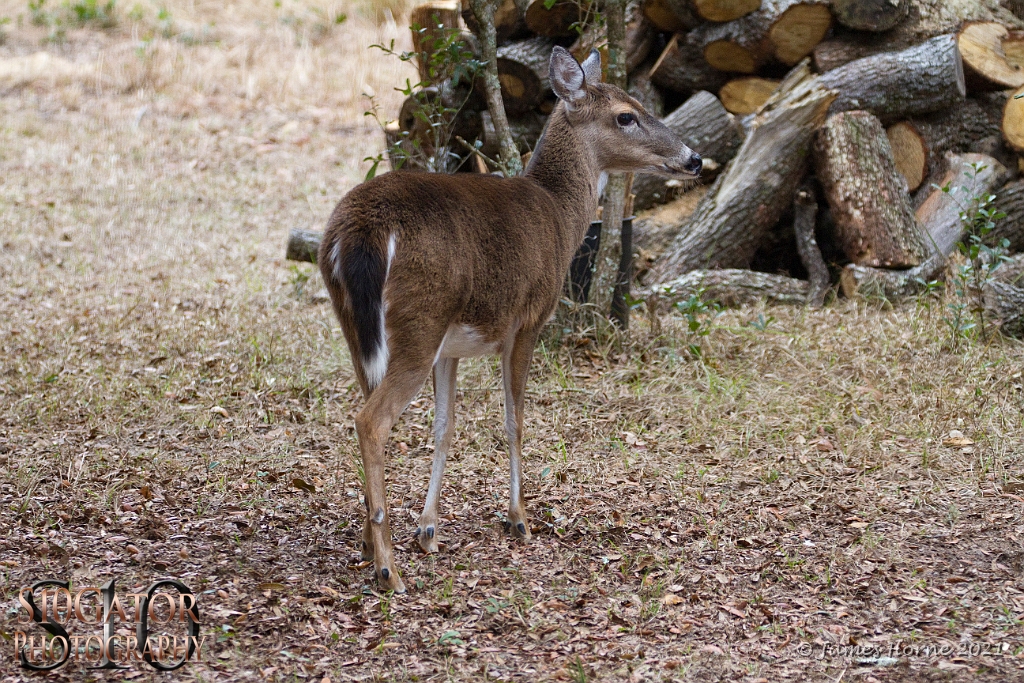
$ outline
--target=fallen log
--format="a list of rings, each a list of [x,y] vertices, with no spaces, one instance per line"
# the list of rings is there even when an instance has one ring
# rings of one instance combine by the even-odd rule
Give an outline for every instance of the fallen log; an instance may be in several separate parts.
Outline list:
[[[732,80],[725,84],[719,92],[719,97],[726,110],[737,115],[745,115],[754,113],[763,105],[777,88],[781,81],[756,77],[747,77]]]
[[[857,109],[869,111],[885,123],[946,108],[965,99],[966,93],[965,79],[955,37],[950,34],[931,39],[917,46],[898,52],[882,53],[854,61],[822,74],[822,85],[839,93],[832,107],[832,113]]]
[[[698,15],[705,20],[716,22],[726,22],[738,19],[760,9],[761,0],[694,0],[695,9]]]
[[[650,78],[655,85],[675,92],[688,93],[699,90],[717,91],[730,79],[727,74],[712,67],[703,58],[700,46],[695,43],[690,36],[676,33],[669,42],[651,69]]]
[[[994,230],[987,236],[986,243],[992,246],[1000,245],[1003,239],[1008,241],[1009,252],[1024,252],[1024,180],[1017,180],[1004,185],[1001,189],[993,191],[996,197],[992,207],[995,211],[1005,213],[1005,217],[997,221]]]
[[[807,301],[810,284],[806,281],[775,274],[741,269],[723,269],[719,270],[694,270],[670,281],[648,288],[647,295],[655,294],[660,300],[672,303],[684,300],[700,292],[704,301],[715,302],[727,307],[739,306],[765,300],[773,303],[801,305]]]
[[[315,263],[323,232],[312,231],[296,228],[291,228],[286,245],[286,259],[293,261]]]
[[[542,36],[509,43],[497,49],[497,66],[502,98],[507,113],[511,116],[527,112],[535,108],[550,89],[549,66],[554,40]]]
[[[680,137],[687,146],[701,154],[708,172],[705,178],[712,175],[712,166],[721,169],[734,157],[743,140],[743,134],[735,118],[725,110],[720,101],[711,93],[699,91],[663,120],[664,124]],[[635,208],[644,209],[669,200],[672,195],[671,188],[680,185],[668,179],[650,174],[637,173],[634,180],[633,191],[636,195]]]
[[[1018,31],[1011,31],[998,22],[968,22],[962,27],[957,35],[957,44],[964,63],[965,76],[968,89],[973,92],[980,91],[1002,90],[1024,86],[1024,34]]]
[[[502,0],[494,13],[494,22],[496,34],[496,42],[499,46],[511,40],[522,36],[526,29],[524,18],[525,6],[518,0]],[[470,4],[471,0],[461,0],[461,14],[467,26],[474,35],[480,36],[480,26]]]
[[[722,24],[704,24],[691,33],[693,40],[700,45],[705,60],[713,67],[722,71],[752,74],[768,61],[775,59],[787,65],[793,65],[810,53],[825,36],[831,27],[832,17],[827,4],[816,0],[763,0],[760,10],[739,19]]]
[[[459,28],[460,8],[458,0],[430,0],[424,4],[414,7],[410,12],[409,24],[411,28],[413,51],[417,56],[416,61],[421,81],[429,82],[431,78],[429,71],[431,54],[443,38],[445,32]]]
[[[1009,146],[1019,152],[1024,152],[1024,86],[1014,91],[1012,96],[1007,99],[1003,112],[1000,127],[1004,138]]]
[[[893,151],[897,167],[905,178],[910,191],[917,189],[929,175],[937,175],[944,172],[945,153],[950,151],[960,153],[978,151],[975,147],[988,139],[1000,136],[1000,106],[993,96],[986,96],[985,100],[970,98],[943,111],[899,122],[887,128],[886,133]]]
[[[885,299],[891,301],[916,295],[924,291],[927,283],[935,280],[946,263],[946,257],[935,252],[921,264],[911,269],[903,270],[891,270],[851,264],[844,267],[840,277],[840,284],[843,294],[848,298],[860,297]]]
[[[811,308],[822,308],[830,284],[829,272],[816,241],[815,230],[818,208],[813,183],[806,182],[797,190],[794,201],[794,230],[800,259],[808,273],[809,289],[806,302]]]
[[[702,21],[693,4],[690,0],[644,0],[641,4],[641,11],[644,17],[659,31],[671,33],[688,31],[699,25]]]
[[[792,70],[758,116],[752,133],[746,138],[732,162],[720,176],[690,218],[680,226],[679,233],[658,265],[658,280],[667,281],[698,268],[741,268],[748,265],[764,235],[778,222],[783,212],[790,208],[793,195],[805,171],[814,134],[824,121],[828,109],[835,97],[835,93],[823,87],[819,78],[812,77],[806,63]]]
[[[861,110],[830,115],[818,133],[814,148],[815,168],[836,225],[839,239],[848,258],[858,265],[893,268],[906,268],[918,265],[927,257],[928,251],[916,222],[904,179],[897,169],[891,148],[880,121],[870,113]]]
[[[585,14],[587,10],[586,6],[564,0],[560,0],[549,6],[547,0],[531,0],[523,18],[528,29],[539,36],[552,38],[573,35],[573,26],[581,20],[581,14]]]
[[[894,27],[909,15],[910,7],[910,0],[832,0],[832,11],[837,21],[846,27],[858,30],[878,32],[886,31]]]
[[[993,158],[985,155],[968,153],[961,155],[949,153],[947,157],[948,170],[938,183],[939,189],[933,189],[927,198],[916,211],[916,216],[933,251],[945,256],[951,254],[963,237],[964,225],[960,217],[961,204],[966,204],[969,197],[986,194],[1003,184],[1008,170]],[[940,190],[948,184],[955,192],[952,196]],[[973,164],[980,164],[982,168],[976,175],[972,168]],[[962,186],[967,188],[966,193],[959,190]],[[975,177],[968,177],[968,172]]]
[[[983,286],[982,295],[983,306],[986,318],[996,324],[1002,333],[1008,336],[1019,338],[1024,338],[1024,287],[1013,285],[998,281],[990,281]]]

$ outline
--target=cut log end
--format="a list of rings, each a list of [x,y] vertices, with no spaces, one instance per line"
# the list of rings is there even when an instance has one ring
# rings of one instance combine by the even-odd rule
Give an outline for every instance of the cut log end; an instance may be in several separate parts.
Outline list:
[[[1024,152],[1024,86],[1016,90],[1012,96],[1008,99],[1004,108],[1001,127],[1005,140],[1015,151]]]
[[[879,32],[891,29],[901,22],[908,15],[911,3],[907,0],[832,0],[832,10],[838,22],[847,27],[857,30]]]
[[[928,156],[926,146],[921,136],[913,124],[909,122],[901,122],[887,128],[886,132],[894,157],[897,169],[907,181],[908,191],[913,191],[920,187],[928,172]]]
[[[780,81],[755,77],[733,79],[720,90],[719,97],[727,111],[734,114],[745,115],[756,112],[779,86]]]
[[[787,65],[792,66],[811,53],[816,45],[824,39],[831,27],[832,16],[827,5],[821,4],[797,4],[786,10],[772,26],[769,32],[769,38],[775,47],[775,55],[778,60]]]
[[[729,40],[715,40],[704,47],[704,57],[708,64],[717,70],[749,74],[756,73],[761,61],[748,49]]]
[[[965,72],[970,89],[980,91],[1024,87],[1024,63],[1021,59],[1024,48],[1024,37],[1018,32],[1010,32],[1004,25],[994,22],[969,22],[961,29],[957,37],[957,44],[963,60]]]
[[[761,5],[761,0],[695,0],[694,4],[698,15],[704,19],[716,22],[725,22],[735,20],[759,9]]]

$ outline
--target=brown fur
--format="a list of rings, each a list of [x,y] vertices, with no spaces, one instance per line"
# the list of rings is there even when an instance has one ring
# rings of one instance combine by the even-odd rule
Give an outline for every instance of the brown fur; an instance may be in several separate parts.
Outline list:
[[[586,96],[571,107],[559,103],[523,178],[395,172],[382,175],[352,190],[334,209],[317,259],[349,346],[358,378],[368,400],[356,420],[366,480],[367,519],[364,529],[364,557],[373,557],[378,576],[385,587],[404,590],[393,561],[384,485],[384,449],[390,429],[429,374],[448,328],[466,324],[501,352],[507,392],[513,482],[521,481],[519,464],[525,384],[535,339],[557,304],[566,271],[597,207],[597,179],[602,170],[675,170],[692,162],[694,155],[673,134],[618,88],[600,84],[586,88]],[[351,302],[333,256],[356,242],[385,253],[392,234],[397,246],[383,290],[390,357],[380,386],[370,387],[359,348]],[[516,536],[530,538],[520,491],[512,491],[508,520]],[[624,130],[616,122],[616,115],[629,112],[638,118],[633,130]],[[437,549],[432,521],[428,538],[420,538],[425,549]],[[434,520],[437,511],[424,509],[424,519]],[[450,433],[439,433],[439,438],[450,441]]]

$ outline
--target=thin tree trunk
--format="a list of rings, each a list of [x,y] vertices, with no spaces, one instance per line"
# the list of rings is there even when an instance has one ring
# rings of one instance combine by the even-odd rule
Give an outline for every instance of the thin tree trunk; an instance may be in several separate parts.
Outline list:
[[[502,98],[497,66],[497,41],[494,20],[495,12],[501,0],[470,0],[470,5],[479,26],[479,40],[482,58],[485,63],[483,78],[487,103],[495,129],[500,141],[500,161],[506,176],[519,176],[522,172],[522,162],[510,129]]]
[[[805,181],[797,191],[794,202],[794,229],[799,255],[804,266],[807,270],[810,286],[806,303],[813,308],[822,308],[829,284],[829,273],[816,241],[815,228],[818,208],[813,185],[810,181]]]

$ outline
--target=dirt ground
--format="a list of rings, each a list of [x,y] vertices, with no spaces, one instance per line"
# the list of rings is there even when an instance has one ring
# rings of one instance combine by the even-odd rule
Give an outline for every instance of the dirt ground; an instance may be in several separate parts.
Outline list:
[[[397,557],[409,594],[381,595],[357,550],[362,508],[353,418],[361,401],[342,340],[312,267],[283,261],[285,235],[292,226],[319,230],[337,199],[361,179],[383,138],[364,113],[364,92],[375,91],[384,111],[396,111],[406,67],[365,48],[375,41],[406,38],[399,5],[189,1],[118,3],[115,27],[61,23],[56,1],[37,26],[24,2],[0,0],[0,130],[0,667],[0,682],[27,680],[13,656],[20,587],[44,578],[70,579],[78,587],[115,580],[128,593],[169,575],[200,593],[203,658],[170,675],[188,680],[605,681],[1024,681],[1024,344],[1001,338],[950,351],[942,301],[930,297],[895,309],[839,299],[820,311],[757,307],[724,312],[702,340],[691,340],[678,314],[641,315],[628,336],[601,340],[552,330],[536,353],[527,401],[526,488],[535,541],[519,546],[503,532],[507,485],[498,365],[487,358],[462,363],[456,434],[442,497],[441,554],[423,556],[412,537],[430,473],[432,400],[429,384],[396,429],[390,450],[389,489]],[[75,681],[157,677],[144,663],[112,674],[73,664],[46,678]]]

